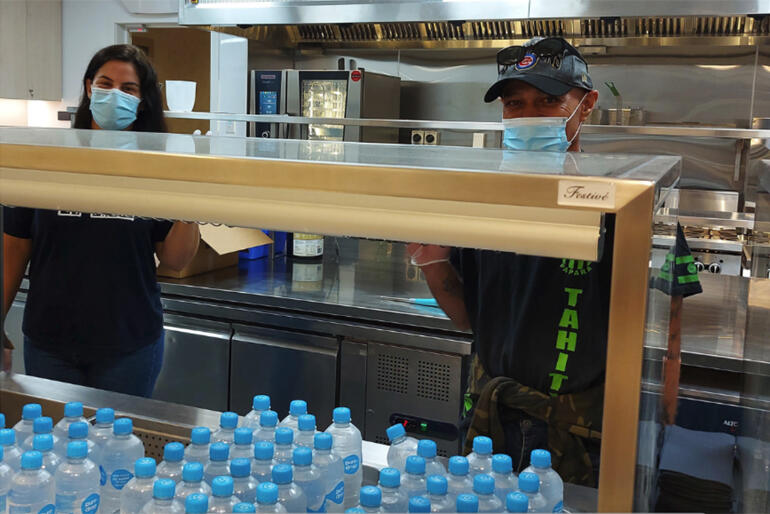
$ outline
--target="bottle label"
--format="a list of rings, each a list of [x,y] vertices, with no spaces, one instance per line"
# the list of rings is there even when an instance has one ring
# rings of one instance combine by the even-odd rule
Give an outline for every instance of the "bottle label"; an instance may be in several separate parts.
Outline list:
[[[326,500],[328,500],[336,504],[340,505],[343,503],[345,490],[344,489],[344,482],[340,481],[332,491],[326,496]]]
[[[121,490],[132,477],[133,479],[133,474],[126,470],[122,469],[118,469],[111,474],[110,481],[112,486],[117,490]]]
[[[55,512],[55,507],[53,504],[49,504],[44,507],[38,511],[38,514],[54,514]]]
[[[563,510],[563,501],[559,501],[555,506],[552,512],[557,513],[561,513]]]
[[[293,255],[299,257],[316,257],[323,254],[324,242],[323,236],[311,234],[294,233],[293,240]]]
[[[81,510],[82,514],[93,514],[97,512],[100,504],[100,494],[93,493],[84,500],[81,505]]]
[[[100,474],[100,485],[102,486],[106,485],[107,479],[106,473],[103,467],[100,464],[99,468]]]
[[[354,474],[359,470],[360,462],[360,458],[356,455],[350,455],[344,459],[344,470],[345,474]]]

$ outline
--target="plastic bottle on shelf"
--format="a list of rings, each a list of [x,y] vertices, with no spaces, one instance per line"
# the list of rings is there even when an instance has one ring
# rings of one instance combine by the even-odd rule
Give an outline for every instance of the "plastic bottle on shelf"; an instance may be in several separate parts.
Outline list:
[[[316,431],[316,419],[314,415],[308,414],[304,414],[298,417],[298,429],[295,433],[295,446],[304,446],[313,450],[314,438]]]
[[[137,460],[134,465],[134,475],[120,491],[119,508],[121,514],[134,514],[139,513],[144,506],[152,499],[153,487],[156,477],[156,464],[155,459],[144,457]],[[117,505],[115,509],[105,510],[101,510],[104,512],[114,512],[118,509]]]
[[[220,421],[219,428],[212,434],[211,439],[212,443],[220,442],[224,442],[228,444],[234,444],[234,432],[238,425],[238,415],[233,412],[223,412],[220,416]]]
[[[274,459],[277,463],[284,463],[291,464],[293,459],[294,439],[294,431],[288,427],[278,427],[275,432]]]
[[[182,504],[174,499],[175,491],[175,482],[170,479],[159,479],[154,482],[152,499],[140,510],[141,514],[174,513],[184,513],[184,508]]]
[[[317,467],[313,465],[312,450],[303,446],[295,448],[293,455],[294,473],[294,481],[303,491],[307,499],[307,512],[319,512],[323,511],[324,501],[324,496],[323,483],[321,479],[321,475]]]
[[[338,407],[333,410],[333,422],[325,431],[333,437],[332,452],[339,456],[343,462],[345,498],[343,504],[344,508],[351,508],[359,503],[359,494],[362,483],[362,439],[360,431],[351,422],[351,413],[348,407]]]
[[[184,464],[182,475],[182,480],[178,485],[176,489],[176,498],[181,502],[185,502],[188,496],[195,494],[202,494],[207,496],[211,494],[211,488],[203,479],[203,465],[198,462],[189,462]]]
[[[57,513],[68,514],[89,514],[97,512],[100,502],[100,475],[98,467],[94,462],[87,458],[88,447],[85,441],[72,441],[67,446],[66,460],[57,469],[54,475],[55,491],[55,505]]]
[[[34,425],[34,420],[42,416],[42,408],[40,404],[34,403],[23,405],[22,412],[22,419],[12,427],[15,431],[16,435],[16,440],[19,446],[28,438],[33,435]]]
[[[511,513],[527,513],[529,510],[529,501],[528,497],[524,494],[517,491],[509,493],[506,497],[506,512]]]
[[[14,473],[12,469],[8,465],[3,462],[3,447],[0,445],[0,513],[5,513],[7,508],[7,496],[11,486]],[[4,419],[0,421],[4,423]]]
[[[438,461],[437,454],[437,446],[434,441],[425,439],[427,440],[420,440],[418,444],[417,455],[423,457],[426,463],[426,476],[439,475],[445,476],[447,474],[447,470],[442,463]]]
[[[165,478],[173,480],[176,485],[182,480],[182,476],[184,463],[184,446],[178,442],[169,442],[164,447],[163,461],[157,467],[157,471],[156,475],[159,480]]]
[[[483,436],[475,436],[473,442],[473,452],[467,456],[469,464],[471,479],[478,474],[489,474],[492,470],[492,460],[493,442],[489,437]]]
[[[475,513],[479,512],[479,502],[478,497],[474,494],[466,493],[458,495],[456,502],[456,511],[459,513]]]
[[[546,500],[546,506],[547,512],[561,512],[563,509],[563,482],[560,476],[551,467],[551,454],[546,450],[539,449],[531,451],[530,460],[530,466],[523,471],[537,474],[540,481],[540,492]]]
[[[55,496],[55,487],[52,475],[42,468],[43,462],[43,455],[37,451],[24,452],[21,461],[21,470],[13,477],[10,490],[8,494],[8,513],[21,513],[25,512],[50,514],[55,512],[54,500]]]
[[[387,513],[402,513],[406,511],[408,507],[408,497],[401,489],[401,475],[400,471],[394,468],[384,468],[380,471],[378,484],[380,488],[382,497],[381,504],[382,510]]]
[[[431,504],[430,500],[426,497],[422,496],[416,496],[409,499],[408,513],[431,513]]]
[[[69,402],[65,404],[64,411],[64,417],[54,426],[54,434],[61,440],[66,440],[69,435],[69,427],[72,423],[79,422],[83,422],[88,423],[87,419],[83,416],[83,404],[80,402]]]
[[[278,464],[273,467],[272,475],[273,479],[272,482],[276,484],[278,488],[278,502],[282,504],[286,511],[291,513],[306,512],[307,503],[307,499],[302,489],[293,482],[293,470],[291,465],[285,464]]]
[[[300,415],[307,414],[307,403],[302,400],[293,400],[290,404],[289,415],[287,416],[281,421],[279,426],[291,428],[293,430],[298,430],[298,419]]]
[[[234,495],[238,497],[242,502],[247,502],[254,503],[256,500],[256,491],[258,483],[251,475],[251,459],[241,458],[231,460],[230,465],[230,474],[233,478],[234,490]]]
[[[230,452],[230,456],[231,460],[241,458],[252,459],[254,451],[253,442],[253,430],[247,427],[238,427],[234,433],[234,444],[231,445]]]
[[[266,395],[257,395],[253,397],[252,405],[252,409],[244,418],[243,427],[251,428],[255,432],[260,426],[260,418],[262,413],[270,409],[270,397]]]
[[[186,447],[184,456],[185,462],[199,462],[205,467],[209,460],[209,450],[211,439],[211,433],[209,428],[205,427],[194,427],[191,432],[191,443]]]
[[[383,512],[381,508],[381,491],[378,487],[372,486],[366,486],[361,488],[359,497],[360,499],[359,508],[368,513],[378,513]]]
[[[33,440],[33,450],[40,452],[43,458],[42,469],[46,470],[53,476],[56,470],[62,462],[62,460],[53,450],[53,436],[50,434],[41,434],[35,436]]]
[[[74,441],[82,441],[86,442],[88,449],[88,458],[99,465],[101,458],[101,454],[102,448],[94,441],[89,436],[89,430],[90,424],[86,422],[81,422],[79,421],[69,424],[67,438],[63,440],[59,440],[59,447],[57,452],[60,456],[66,454],[66,448],[68,443]]]
[[[467,458],[460,456],[452,456],[449,460],[447,479],[448,483],[448,494],[451,502],[456,502],[457,496],[461,494],[470,492],[473,488],[473,482],[469,475],[469,464]]]
[[[418,441],[414,438],[407,436],[404,426],[400,424],[396,424],[388,428],[386,432],[390,442],[390,446],[388,450],[387,457],[388,466],[397,469],[404,473],[407,456],[416,454],[418,445]]]
[[[21,467],[22,452],[16,444],[16,434],[14,429],[0,429],[0,446],[2,446],[4,451],[4,462],[16,473],[20,471]]]
[[[287,511],[284,506],[278,502],[278,486],[271,482],[262,482],[257,489],[257,499],[255,512],[266,513],[283,513]]]
[[[343,507],[345,494],[344,477],[344,468],[342,460],[339,456],[332,452],[333,438],[329,433],[321,432],[314,435],[314,444],[313,461],[315,465],[320,471],[322,480],[322,486],[324,493],[324,511],[329,512],[343,512],[345,507]]]
[[[219,476],[229,476],[229,444],[222,442],[218,442],[210,444],[209,453],[209,461],[204,467],[204,481],[213,487],[213,480]]]
[[[185,510],[185,514],[204,514],[208,512],[208,495],[201,493],[191,493],[184,500]],[[178,492],[176,498],[179,499]]]
[[[454,512],[455,508],[455,505],[448,495],[448,485],[446,477],[442,475],[430,475],[427,480],[428,499],[430,500],[430,508],[431,512]]]
[[[61,453],[59,452],[60,444],[59,438],[53,435],[53,425],[52,418],[42,416],[35,419],[33,423],[33,434],[26,438],[23,442],[19,440],[19,449],[23,452],[33,450],[33,440],[35,436],[48,434],[52,435],[54,446],[54,450],[62,456],[66,451],[66,447]]]
[[[406,458],[405,474],[402,476],[401,487],[409,499],[415,496],[427,495],[427,486],[425,476],[425,460],[421,457],[413,455]]]
[[[112,434],[115,417],[115,411],[111,408],[101,408],[96,411],[94,424],[90,431],[90,438],[102,448],[110,438]]]
[[[233,508],[236,504],[240,503],[240,499],[233,494],[234,489],[232,476],[217,476],[212,482],[212,495],[209,501],[209,513],[231,513]]]
[[[233,507],[233,513],[256,513],[256,508],[254,503],[241,502],[237,504]]]
[[[492,471],[491,475],[495,480],[495,495],[505,504],[508,494],[517,490],[518,486],[517,477],[513,474],[512,461],[510,456],[506,454],[499,454],[492,457]]]
[[[261,441],[254,444],[254,459],[252,462],[252,476],[256,479],[258,483],[269,482],[272,480],[272,469],[275,464],[273,457],[274,455],[274,447],[273,443],[265,441]]]
[[[547,501],[539,491],[540,485],[540,480],[537,474],[525,471],[518,476],[519,491],[528,497],[529,512],[550,512],[547,508]]]
[[[277,412],[270,410],[262,412],[260,419],[260,428],[255,433],[254,440],[255,442],[266,441],[272,443],[275,441],[275,433],[278,422]]]
[[[498,513],[503,512],[504,508],[503,502],[494,494],[495,488],[495,482],[491,475],[485,474],[479,474],[474,477],[474,482],[473,493],[477,496],[479,504],[478,511],[488,513]]]
[[[115,421],[113,427],[113,435],[107,442],[102,453],[101,473],[100,482],[102,486],[101,493],[101,511],[107,513],[116,512],[120,507],[122,490],[133,477],[133,473],[137,460],[144,458],[144,444],[133,433],[133,421],[128,418],[120,418]],[[152,471],[154,476],[155,467],[153,459]],[[136,512],[143,506],[138,505]]]

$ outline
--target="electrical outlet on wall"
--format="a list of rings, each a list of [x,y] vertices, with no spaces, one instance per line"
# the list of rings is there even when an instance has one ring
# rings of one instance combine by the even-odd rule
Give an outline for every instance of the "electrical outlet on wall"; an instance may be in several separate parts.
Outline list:
[[[414,144],[424,144],[425,135],[425,131],[421,130],[412,130],[411,137],[411,143]]]
[[[439,145],[439,132],[432,130],[425,130],[424,135],[423,144],[428,145]]]

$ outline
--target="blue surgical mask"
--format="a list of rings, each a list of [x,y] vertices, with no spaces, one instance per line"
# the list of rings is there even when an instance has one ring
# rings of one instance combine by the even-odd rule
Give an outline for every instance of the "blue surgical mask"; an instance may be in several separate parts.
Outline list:
[[[139,98],[124,92],[117,89],[105,89],[92,86],[91,89],[90,110],[94,120],[99,127],[108,130],[122,130],[128,127],[136,120],[138,107],[141,101]]]
[[[569,117],[534,117],[503,119],[504,130],[503,139],[503,145],[509,150],[532,151],[566,152],[580,131],[580,126],[571,139],[567,138],[566,128],[567,124],[576,114],[586,95],[584,95],[577,107]]]

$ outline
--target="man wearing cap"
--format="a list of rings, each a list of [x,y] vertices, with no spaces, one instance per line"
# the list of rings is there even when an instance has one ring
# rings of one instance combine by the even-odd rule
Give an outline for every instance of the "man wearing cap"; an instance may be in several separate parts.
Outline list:
[[[529,465],[530,451],[541,448],[551,450],[553,466],[566,481],[595,486],[597,477],[608,322],[611,252],[610,241],[600,263],[520,255],[502,252],[412,244],[407,247],[413,262],[420,266],[438,303],[459,328],[474,331],[474,353],[466,405],[466,452],[470,451],[474,435],[492,436],[495,451],[509,453],[518,472]],[[579,52],[562,38],[544,38],[501,50],[497,55],[498,79],[485,93],[486,103],[501,98],[505,148],[525,151],[580,152],[580,128],[598,100],[586,64]]]

